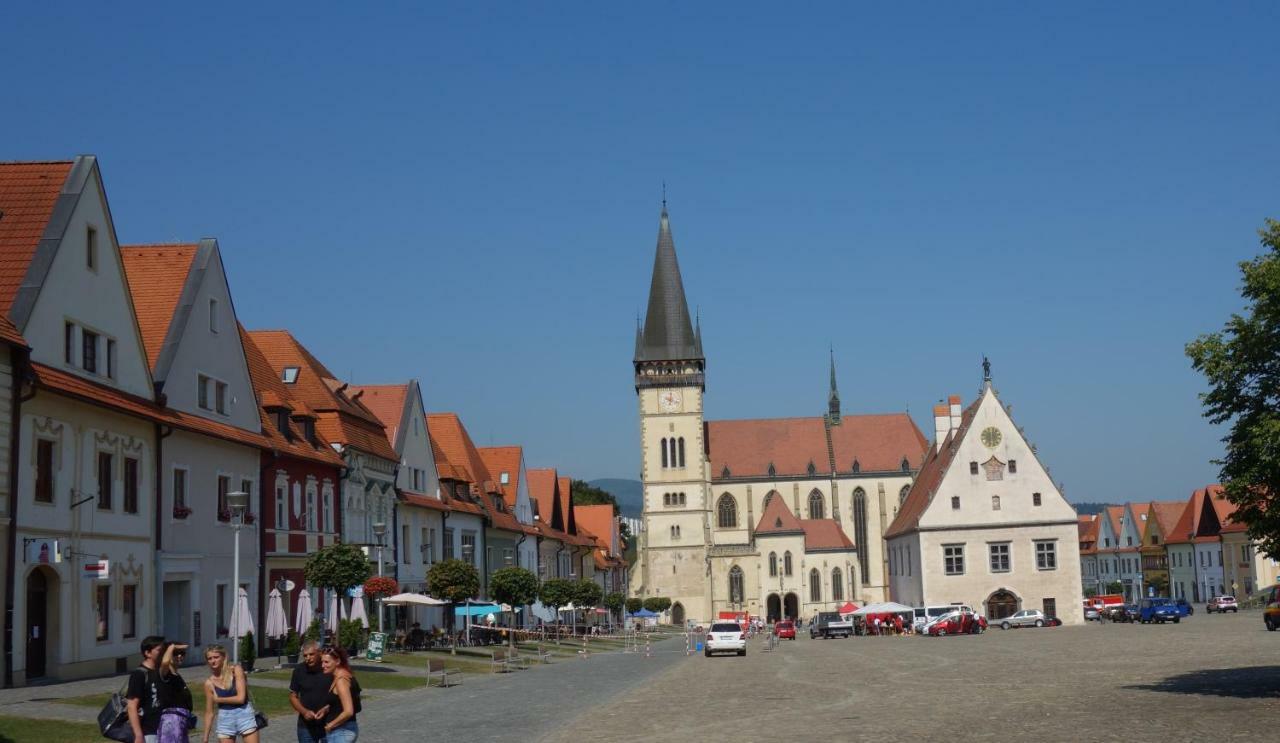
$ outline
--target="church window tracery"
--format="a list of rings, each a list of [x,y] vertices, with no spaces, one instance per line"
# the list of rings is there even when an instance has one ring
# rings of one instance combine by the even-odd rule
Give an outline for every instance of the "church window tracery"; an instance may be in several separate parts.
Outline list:
[[[867,534],[867,517],[866,492],[860,487],[855,489],[852,497],[853,503],[854,529],[857,548],[860,552],[861,574],[862,585],[868,585],[870,580],[869,563],[865,551],[868,547]]]
[[[901,489],[899,495],[899,505],[903,504],[910,491],[911,485],[904,485]]]
[[[838,601],[843,600],[843,574],[839,567],[832,569],[832,601]]]
[[[810,600],[815,603],[821,602],[821,580],[819,571],[815,568],[810,571],[809,579],[810,585]]]
[[[736,500],[732,495],[725,493],[720,498],[717,505],[718,519],[718,524],[720,528],[735,528],[737,525],[737,515]]]
[[[735,604],[739,604],[743,603],[744,591],[744,577],[742,569],[736,565],[729,571],[729,598],[731,603]]]
[[[769,557],[769,573],[770,577],[777,577],[778,573],[778,560],[776,552],[770,552]]]
[[[792,575],[792,556],[789,550],[784,553],[784,574],[788,577]]]
[[[808,501],[808,514],[810,519],[821,519],[825,517],[825,510],[823,497],[820,491],[815,489],[810,495]]]
[[[678,447],[677,454],[678,452],[677,467],[682,468],[686,467],[685,458],[685,439],[681,436],[678,440]]]

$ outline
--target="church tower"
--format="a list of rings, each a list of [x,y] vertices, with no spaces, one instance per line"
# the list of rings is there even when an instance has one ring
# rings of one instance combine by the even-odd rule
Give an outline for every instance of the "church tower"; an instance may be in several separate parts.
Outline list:
[[[671,620],[678,624],[687,619],[710,619],[709,562],[708,556],[709,530],[708,477],[704,443],[703,404],[705,361],[699,326],[691,322],[664,199],[646,317],[643,326],[637,328],[634,364],[640,419],[645,538],[641,555],[643,596],[666,597],[672,601]]]

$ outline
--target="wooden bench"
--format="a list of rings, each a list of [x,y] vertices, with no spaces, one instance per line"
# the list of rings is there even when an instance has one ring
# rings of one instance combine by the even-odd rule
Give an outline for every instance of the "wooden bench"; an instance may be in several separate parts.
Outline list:
[[[508,657],[508,664],[512,667],[518,670],[527,670],[530,666],[530,661],[529,656],[521,654],[518,649],[512,649]]]
[[[446,688],[454,684],[449,683],[451,678],[456,677],[457,679],[456,684],[461,684],[461,671],[456,668],[446,668],[443,660],[428,659],[427,666],[428,686],[430,686],[433,679],[439,679],[441,687]]]
[[[495,649],[492,654],[491,663],[491,672],[496,673],[509,672],[511,669],[510,663],[506,649]]]

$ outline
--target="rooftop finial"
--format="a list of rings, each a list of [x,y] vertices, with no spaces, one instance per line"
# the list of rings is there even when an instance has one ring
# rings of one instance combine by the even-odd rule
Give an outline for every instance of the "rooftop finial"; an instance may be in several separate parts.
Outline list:
[[[991,380],[991,363],[984,353],[982,365],[983,367],[983,381],[989,383]]]
[[[662,209],[664,214],[666,213],[667,207],[666,189],[665,178],[662,182]]]

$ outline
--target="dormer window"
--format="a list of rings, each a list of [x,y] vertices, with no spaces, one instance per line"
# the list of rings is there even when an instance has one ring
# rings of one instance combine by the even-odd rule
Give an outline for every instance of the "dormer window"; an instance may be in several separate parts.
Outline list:
[[[510,476],[509,472],[500,472],[500,484],[505,485],[510,484]]]
[[[299,367],[293,366],[284,367],[282,374],[282,381],[286,384],[292,384],[296,383],[300,369]]]
[[[901,461],[900,465],[902,472],[906,473],[910,471],[910,463],[907,457],[904,456]]]
[[[315,444],[315,423],[314,419],[307,417],[299,418],[303,438],[310,443]]]
[[[278,409],[274,411],[274,423],[276,427],[286,439],[288,439],[290,430],[289,425],[289,414],[287,409]]]

